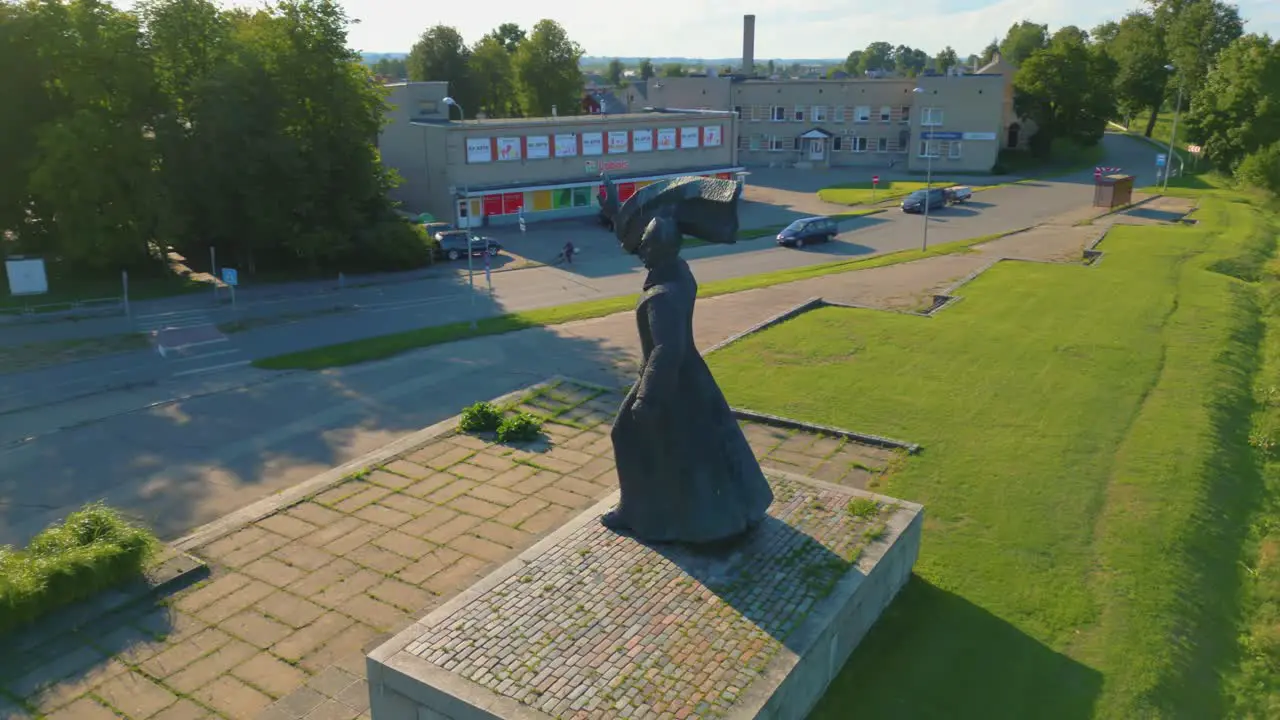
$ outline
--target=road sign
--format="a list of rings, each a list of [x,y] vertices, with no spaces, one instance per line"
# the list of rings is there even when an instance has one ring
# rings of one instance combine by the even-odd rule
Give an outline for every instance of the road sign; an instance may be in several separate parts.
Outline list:
[[[223,267],[221,271],[223,283],[229,286],[234,287],[238,285],[238,274],[236,269],[228,268]]]
[[[874,184],[878,184],[880,180],[880,178],[877,174],[872,177],[872,183]]]
[[[1163,153],[1156,155],[1156,167],[1164,167],[1167,163],[1167,155]]]

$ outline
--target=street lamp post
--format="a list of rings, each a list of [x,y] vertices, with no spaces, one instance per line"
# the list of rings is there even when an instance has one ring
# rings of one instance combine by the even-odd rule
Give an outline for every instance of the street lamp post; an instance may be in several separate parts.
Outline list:
[[[1174,157],[1174,153],[1176,134],[1180,111],[1183,89],[1182,76],[1180,72],[1178,75],[1178,91],[1175,109],[1175,115],[1172,124],[1168,155],[1165,166],[1162,190],[1167,191],[1168,180]],[[1166,65],[1165,69],[1171,72],[1175,70],[1175,65]]]
[[[470,305],[471,313],[470,328],[475,331],[477,324],[475,305],[473,248],[473,238],[467,227],[466,231],[468,266],[468,277],[470,293]],[[451,97],[445,96],[442,101],[448,108],[458,107],[461,122],[465,120],[465,113],[462,107]]]
[[[922,242],[922,250],[927,250],[928,245],[929,213],[931,202],[931,187],[932,159],[933,155],[930,145],[930,138],[925,137],[924,126],[924,118],[922,114],[920,118],[921,140],[924,144],[924,148],[927,160],[926,193],[923,203],[924,208],[923,215],[924,222]],[[912,90],[916,94],[924,94],[928,92],[923,88],[917,87]]]

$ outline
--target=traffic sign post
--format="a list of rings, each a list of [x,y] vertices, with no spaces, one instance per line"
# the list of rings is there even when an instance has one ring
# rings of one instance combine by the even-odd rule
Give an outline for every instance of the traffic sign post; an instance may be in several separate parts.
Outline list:
[[[518,222],[521,233],[523,234],[527,232],[527,227],[523,211],[523,207],[521,207],[518,216]]]
[[[221,271],[223,283],[227,285],[230,289],[233,310],[236,305],[236,296],[235,289],[238,284],[238,273],[236,269],[223,267]]]
[[[880,178],[878,175],[872,175],[872,186],[873,184],[872,193],[872,202],[875,202],[876,195],[876,191]]]
[[[1163,177],[1167,180],[1169,170],[1167,162],[1168,158],[1167,154],[1161,153],[1156,155],[1157,178]]]
[[[487,246],[484,252],[484,265],[485,277],[489,296],[492,296],[493,292],[493,288],[491,280],[490,261],[491,251]]]

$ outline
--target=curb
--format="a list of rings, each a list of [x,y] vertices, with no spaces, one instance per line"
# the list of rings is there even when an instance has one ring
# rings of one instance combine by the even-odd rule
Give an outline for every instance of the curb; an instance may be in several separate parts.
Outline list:
[[[821,297],[812,297],[802,303],[771,317],[721,341],[701,353],[704,357],[712,353],[751,335],[779,324],[810,310],[823,306],[824,302]]]
[[[892,449],[906,450],[910,454],[916,454],[922,449],[919,444],[828,426],[763,413],[743,408],[730,408],[733,415],[740,419],[787,429],[804,431],[812,433],[843,438],[863,444]]]
[[[170,544],[176,549],[188,552],[227,536],[243,527],[305,500],[347,479],[352,475],[374,465],[378,465],[412,448],[455,431],[461,415],[454,415],[442,421],[393,441],[373,451],[253,503],[200,527]],[[489,401],[497,405],[511,402],[531,392],[557,385],[568,378],[554,376],[549,379],[500,396]]]

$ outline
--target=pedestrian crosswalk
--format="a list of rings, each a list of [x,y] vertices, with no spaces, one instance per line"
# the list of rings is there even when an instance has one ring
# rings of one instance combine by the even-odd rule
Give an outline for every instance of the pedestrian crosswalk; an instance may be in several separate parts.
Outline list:
[[[224,371],[248,365],[250,361],[231,341],[208,312],[201,310],[188,310],[139,316],[134,320],[138,331],[148,334],[157,353],[169,362],[173,377],[179,377]]]

